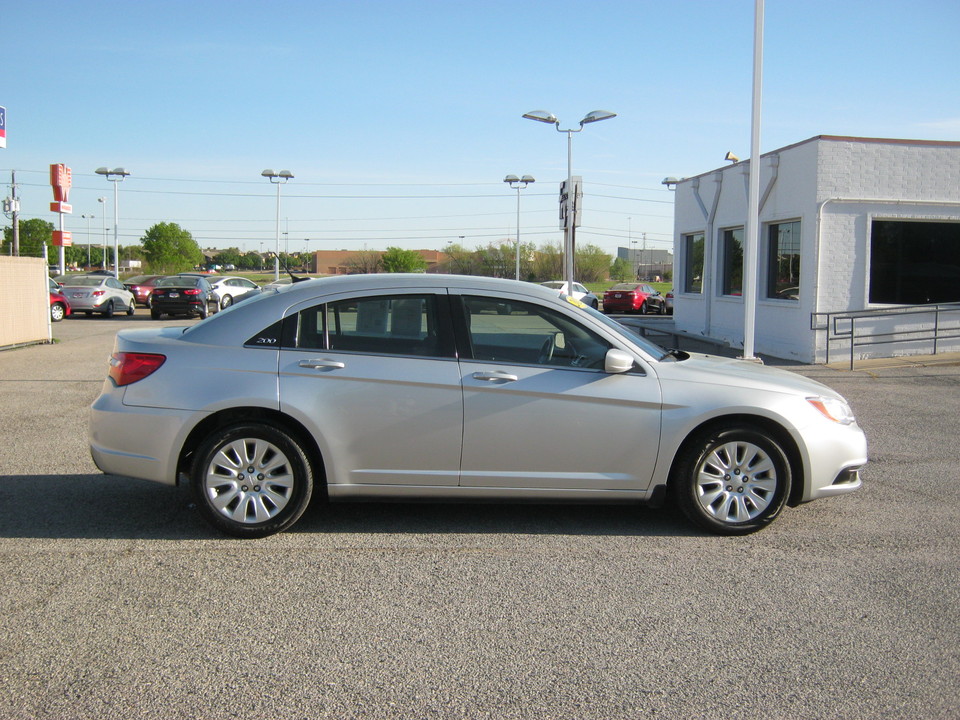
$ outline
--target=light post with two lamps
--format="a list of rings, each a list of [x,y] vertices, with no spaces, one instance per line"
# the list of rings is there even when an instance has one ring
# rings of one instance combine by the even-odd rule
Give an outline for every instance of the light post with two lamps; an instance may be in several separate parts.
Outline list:
[[[579,128],[562,130],[558,119],[553,114],[546,111],[537,110],[523,114],[523,118],[554,125],[558,132],[565,132],[567,136],[567,191],[565,200],[564,235],[564,276],[568,289],[572,289],[574,280],[574,236],[575,190],[573,186],[572,161],[572,134],[583,130],[584,125],[616,117],[616,113],[607,111],[597,110],[590,112],[580,121]]]
[[[268,178],[270,182],[277,185],[276,224],[276,251],[274,260],[275,270],[275,281],[279,280],[280,256],[280,186],[295,177],[289,170],[281,170],[277,172],[271,169],[266,169],[262,171],[261,175]]]
[[[118,183],[123,181],[130,173],[123,168],[116,168],[112,170],[105,167],[101,167],[95,170],[96,174],[105,176],[107,180],[114,183],[114,276],[119,279],[119,257],[118,234]],[[106,268],[106,260],[104,264]]]
[[[515,175],[508,175],[504,178],[503,182],[508,184],[510,188],[517,190],[517,223],[516,246],[516,256],[515,279],[520,281],[520,190],[535,182],[535,178],[529,175],[523,175],[520,179]]]

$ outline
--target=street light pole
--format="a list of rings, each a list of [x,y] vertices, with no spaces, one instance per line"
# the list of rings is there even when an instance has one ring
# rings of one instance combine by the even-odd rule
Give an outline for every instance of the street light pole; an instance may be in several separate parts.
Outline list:
[[[91,264],[91,253],[90,230],[90,220],[95,218],[95,216],[91,214],[90,215],[82,214],[81,217],[87,220],[87,232],[86,234],[88,254],[87,270],[89,271]]]
[[[510,188],[517,190],[517,223],[516,246],[516,256],[515,279],[520,281],[520,191],[536,180],[531,175],[525,175],[519,178],[515,175],[508,175],[504,178],[503,182],[508,184]]]
[[[568,284],[568,288],[572,288],[574,280],[574,263],[575,189],[573,185],[572,162],[572,134],[583,130],[583,125],[616,117],[616,113],[598,110],[589,113],[580,121],[579,128],[573,129],[561,130],[559,121],[553,114],[546,111],[537,110],[526,113],[521,117],[545,123],[553,124],[558,132],[563,132],[567,134],[567,191],[565,201],[564,236],[564,279]]]
[[[117,168],[110,170],[105,167],[100,167],[95,172],[106,177],[106,179],[114,184],[114,276],[119,279],[119,256],[118,233],[118,183],[123,181],[130,173],[123,168]]]
[[[267,177],[271,182],[277,185],[276,221],[275,258],[275,281],[279,280],[280,254],[280,186],[295,177],[289,170],[283,170],[276,172],[271,169],[264,169],[261,174],[263,177]]]

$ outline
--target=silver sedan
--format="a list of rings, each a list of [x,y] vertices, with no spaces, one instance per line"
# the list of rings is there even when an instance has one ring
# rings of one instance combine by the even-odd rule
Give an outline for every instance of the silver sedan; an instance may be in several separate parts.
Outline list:
[[[118,280],[113,276],[91,274],[67,277],[63,281],[62,293],[66,296],[74,313],[83,312],[87,315],[98,313],[108,317],[120,312],[133,316],[136,308],[134,295]]]
[[[578,301],[537,285],[475,277],[376,274],[310,280],[267,291],[195,325],[119,332],[102,392],[92,407],[90,442],[94,462],[105,472],[166,483],[189,482],[203,516],[219,530],[241,537],[260,537],[287,529],[302,515],[314,493],[331,500],[376,499],[626,502],[677,505],[697,525],[715,533],[735,535],[760,530],[786,507],[860,488],[859,470],[867,459],[865,438],[845,400],[828,387],[795,374],[732,359],[666,352]]]

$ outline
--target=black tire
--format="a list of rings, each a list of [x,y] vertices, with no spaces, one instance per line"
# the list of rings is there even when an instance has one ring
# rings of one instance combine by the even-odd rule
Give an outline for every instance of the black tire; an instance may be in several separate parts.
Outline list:
[[[658,314],[661,315],[665,315],[666,313],[666,307],[665,303],[661,303],[659,306]]]
[[[208,308],[205,300],[204,304],[197,310],[198,316],[202,319],[206,319],[208,316]]]
[[[648,305],[646,301],[644,301],[641,305],[637,312],[642,315],[648,314],[647,313]]]
[[[229,307],[233,304],[233,297],[229,295],[225,295],[222,299],[220,303],[220,308],[225,309]]]
[[[136,305],[135,300],[131,300],[130,305],[128,306],[126,314],[129,316],[133,316],[135,314],[136,310]]]
[[[114,307],[114,301],[110,300],[106,306],[103,313],[104,317],[109,319],[113,317],[115,308]]]
[[[789,461],[780,444],[768,434],[753,425],[714,428],[697,436],[684,445],[671,477],[670,487],[677,505],[690,520],[702,528],[719,535],[745,535],[759,530],[771,523],[780,513],[790,493],[792,477]]]
[[[295,523],[308,506],[313,491],[314,475],[311,463],[298,441],[280,429],[256,423],[244,423],[216,431],[197,449],[191,475],[191,485],[198,508],[206,521],[226,534],[242,538],[260,538],[283,531]]]
[[[151,307],[151,318],[154,320],[158,320],[162,317],[162,313],[157,308]]]

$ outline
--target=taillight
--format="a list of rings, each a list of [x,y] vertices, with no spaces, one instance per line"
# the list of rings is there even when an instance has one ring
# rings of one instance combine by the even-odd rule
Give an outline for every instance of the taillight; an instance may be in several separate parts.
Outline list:
[[[119,352],[112,355],[109,362],[110,367],[108,374],[119,387],[134,383],[145,378],[157,370],[165,361],[165,356],[156,354]]]
[[[201,293],[200,289],[187,289],[183,291],[185,295],[189,295],[193,296],[198,295]]]
[[[101,296],[105,294],[105,291],[101,290],[97,290],[92,293],[92,296],[97,297]]]

